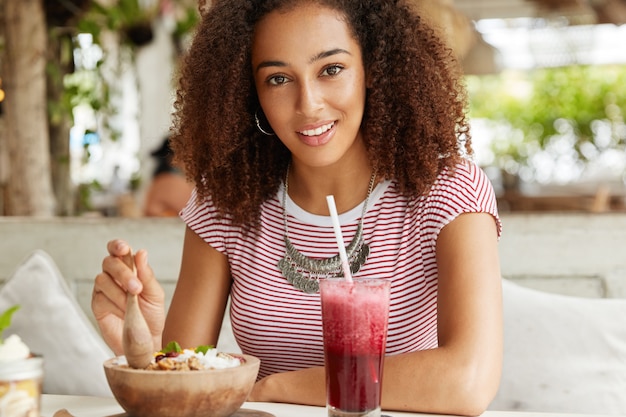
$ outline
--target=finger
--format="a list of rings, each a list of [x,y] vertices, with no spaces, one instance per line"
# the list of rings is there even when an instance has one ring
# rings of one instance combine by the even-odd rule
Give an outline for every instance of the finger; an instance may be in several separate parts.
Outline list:
[[[152,269],[148,262],[148,256],[147,251],[142,249],[135,254],[135,260],[137,267],[137,276],[142,283],[143,291],[140,293],[141,297],[153,304],[162,302],[164,297],[163,288],[156,278]]]
[[[126,293],[123,288],[119,286],[115,280],[107,274],[103,272],[96,276],[94,283],[94,287],[92,295],[92,310],[96,319],[100,319],[106,315],[111,314],[123,319],[126,303]]]
[[[101,332],[101,334],[106,343],[113,351],[117,355],[123,355],[122,335],[124,322],[118,318],[112,315],[108,315],[98,322]]]
[[[142,284],[135,272],[127,265],[122,257],[113,255],[103,258],[102,267],[103,272],[107,274],[115,280],[118,284],[120,286],[132,294],[139,294],[142,290]],[[124,256],[128,255],[128,251],[123,255]]]
[[[107,242],[107,250],[111,256],[117,256],[121,257],[127,254],[131,249],[129,244],[124,240],[118,239]]]
[[[113,302],[109,299],[103,296],[102,293],[96,293],[92,298],[92,311],[96,320],[97,321],[101,321],[108,317],[113,316],[122,321],[124,316],[124,311],[118,307],[116,303]]]
[[[152,287],[157,281],[153,271],[151,267],[148,262],[148,255],[147,250],[141,249],[136,252],[134,260],[135,261],[137,277],[141,282],[144,287]]]
[[[121,259],[127,267],[133,271],[135,271],[135,264],[132,249],[129,244],[125,241],[120,239],[115,239],[117,240],[112,240],[107,243],[107,249],[109,252],[110,256],[117,257]]]

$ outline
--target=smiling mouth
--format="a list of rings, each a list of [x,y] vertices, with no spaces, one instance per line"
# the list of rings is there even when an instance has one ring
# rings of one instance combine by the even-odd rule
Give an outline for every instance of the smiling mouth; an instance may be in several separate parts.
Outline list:
[[[319,127],[315,129],[311,129],[298,132],[299,133],[305,136],[318,136],[324,133],[329,130],[334,126],[335,122],[332,122],[332,123]]]

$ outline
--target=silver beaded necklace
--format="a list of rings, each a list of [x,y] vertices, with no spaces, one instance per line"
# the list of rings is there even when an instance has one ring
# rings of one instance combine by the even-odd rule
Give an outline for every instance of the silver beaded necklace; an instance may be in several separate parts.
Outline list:
[[[286,252],[284,256],[278,263],[278,267],[285,278],[294,288],[310,294],[319,292],[319,279],[329,277],[339,277],[343,275],[339,254],[325,259],[312,259],[302,254],[291,242],[288,235],[288,223],[286,209],[286,198],[288,194],[288,168],[284,183],[284,192],[282,198],[282,205],[284,224],[284,237]],[[363,223],[369,199],[374,187],[376,173],[373,171],[356,233],[346,248],[346,251],[352,274],[357,273],[365,263],[371,249],[363,240]]]

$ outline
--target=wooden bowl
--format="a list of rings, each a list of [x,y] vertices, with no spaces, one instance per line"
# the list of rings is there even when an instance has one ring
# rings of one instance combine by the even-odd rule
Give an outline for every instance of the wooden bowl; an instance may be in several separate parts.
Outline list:
[[[253,356],[233,353],[233,356],[243,357],[245,361],[242,365],[232,368],[191,371],[175,371],[141,370],[119,365],[116,357],[104,362],[104,369],[107,380],[114,396],[123,409],[132,417],[227,417],[239,409],[251,391],[256,380],[261,360]]]

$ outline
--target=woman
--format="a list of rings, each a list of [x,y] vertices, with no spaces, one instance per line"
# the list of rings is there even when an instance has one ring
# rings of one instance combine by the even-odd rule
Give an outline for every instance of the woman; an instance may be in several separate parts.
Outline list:
[[[482,171],[466,158],[471,151],[464,95],[451,53],[403,0],[294,0],[244,1],[219,0],[205,13],[183,67],[176,108],[172,148],[197,188],[181,216],[187,224],[179,281],[165,321],[162,290],[148,264],[146,251],[136,253],[136,277],[119,259],[130,250],[124,241],[110,241],[102,272],[96,277],[92,307],[105,339],[117,353],[121,353],[120,331],[126,291],[139,294],[142,308],[151,325],[156,349],[173,339],[185,346],[216,343],[228,296],[233,300],[230,313],[234,332],[241,349],[262,359],[262,370],[249,400],[325,405],[322,339],[317,280],[340,273],[339,263],[328,259],[338,254],[325,196],[334,195],[355,277],[387,278],[393,280],[382,401],[384,409],[468,415],[482,414],[497,391],[501,370],[502,340],[501,293],[497,243],[501,228],[492,187]]]

